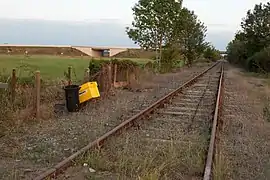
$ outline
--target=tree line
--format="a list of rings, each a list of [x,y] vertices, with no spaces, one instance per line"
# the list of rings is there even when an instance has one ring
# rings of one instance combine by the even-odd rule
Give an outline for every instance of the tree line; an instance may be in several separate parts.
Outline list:
[[[241,23],[241,30],[237,32],[234,39],[228,44],[227,49],[227,57],[229,62],[239,65],[243,67],[249,71],[266,73],[270,73],[270,2],[265,4],[261,3],[255,5],[254,9],[248,11],[246,16]]]
[[[132,27],[127,27],[127,35],[137,44],[141,47],[147,50],[156,50],[156,58],[159,63],[159,67],[169,70],[171,69],[179,58],[184,58],[187,65],[191,66],[194,60],[195,60],[199,57],[204,57],[212,60],[216,60],[220,58],[219,51],[207,42],[205,40],[207,29],[205,25],[197,17],[194,12],[182,6],[182,0],[139,0],[132,9],[133,11],[134,19],[132,23]]]

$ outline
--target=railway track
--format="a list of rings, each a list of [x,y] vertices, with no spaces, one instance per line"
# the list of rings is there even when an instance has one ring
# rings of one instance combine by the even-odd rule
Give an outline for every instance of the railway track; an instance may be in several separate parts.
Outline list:
[[[52,178],[67,179],[85,179],[85,177],[96,179],[142,179],[152,177],[162,177],[162,179],[202,179],[206,180],[211,179],[215,142],[216,131],[222,84],[223,80],[223,62],[218,62],[161,99],[149,106],[143,106],[143,109],[135,110],[136,114],[113,129],[68,158],[61,162],[53,168],[40,175],[36,180]],[[81,167],[81,162],[74,161],[80,156],[84,154],[84,161],[87,167],[87,171],[85,171],[85,167]],[[61,175],[67,167],[76,162],[80,165],[73,168],[69,168],[68,171]],[[121,134],[116,140],[112,139],[108,140],[112,135]],[[89,167],[95,169],[96,173],[89,172]],[[120,134],[128,127],[132,127],[129,131]],[[102,150],[94,150],[103,146],[106,140],[106,144]],[[148,121],[138,121],[144,119]],[[107,171],[106,175],[102,172]]]

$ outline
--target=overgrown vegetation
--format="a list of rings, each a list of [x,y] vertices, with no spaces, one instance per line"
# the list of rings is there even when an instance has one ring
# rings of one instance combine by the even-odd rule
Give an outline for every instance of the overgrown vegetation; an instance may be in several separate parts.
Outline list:
[[[129,38],[146,50],[156,50],[156,59],[159,63],[159,70],[163,71],[167,71],[171,70],[179,59],[182,54],[183,58],[190,67],[194,60],[203,55],[204,51],[208,47],[212,50],[208,43],[205,42],[206,30],[206,26],[201,22],[198,19],[194,12],[182,7],[182,0],[178,1],[172,0],[139,0],[132,9],[134,13],[134,20],[132,23],[132,28],[128,27],[127,32]]]
[[[94,169],[98,172],[109,172],[116,175],[117,179],[136,179],[147,180],[170,179],[177,179],[195,175],[193,176],[202,174],[204,165],[204,160],[206,145],[207,144],[203,141],[199,143],[186,142],[189,144],[182,144],[180,145],[172,140],[168,144],[146,143],[141,139],[127,135],[127,138],[118,139],[117,143],[113,141],[101,150],[92,151],[86,154],[82,159],[78,159],[77,164],[82,164],[86,163],[89,167]],[[96,174],[89,174],[89,178],[95,179]]]
[[[270,98],[267,98],[267,99],[264,105],[263,112],[264,117],[267,122],[270,122]]]
[[[264,4],[261,3],[256,5],[253,10],[249,10],[246,17],[241,24],[241,30],[236,33],[234,40],[229,43],[227,47],[228,59],[231,63],[239,65],[243,67],[249,71],[265,73],[269,73],[270,71],[270,28],[269,24],[270,20],[270,2]]]
[[[6,134],[13,129],[21,126],[24,122],[28,122],[35,118],[34,102],[35,98],[35,72],[37,69],[27,63],[28,61],[24,59],[16,68],[16,80],[15,99],[13,102],[11,99],[11,89],[0,89],[0,115],[0,128],[1,136]],[[41,71],[41,104],[43,104],[45,108],[50,108],[42,111],[42,119],[46,119],[52,116],[54,112],[53,109],[54,104],[64,99],[64,90],[61,88],[67,84],[68,76],[68,65],[62,68],[62,78],[52,79],[43,76],[43,74],[49,73],[47,72]],[[83,80],[83,75],[78,76],[77,73],[82,74],[88,66],[90,69],[90,77],[101,71],[102,65],[111,63],[112,65],[116,64],[119,71],[122,69],[126,70],[128,69],[132,71],[140,65],[134,61],[128,60],[121,60],[117,59],[107,60],[97,60],[93,59],[89,61],[83,60],[89,63],[89,65],[78,69],[72,66],[71,67],[71,77],[72,83],[81,84]],[[4,69],[0,73],[0,82],[11,83],[11,70],[7,71],[8,70]]]
[[[214,46],[209,45],[209,47],[208,47],[204,50],[203,57],[212,61],[216,61],[222,58],[220,52],[213,47]]]
[[[101,69],[104,64],[108,64],[117,65],[117,68],[120,69],[128,69],[130,70],[136,67],[139,67],[140,65],[139,63],[126,59],[121,60],[114,58],[110,60],[97,60],[93,58],[89,61],[89,65],[88,67],[90,71],[90,76],[92,76],[101,71]],[[149,63],[151,63],[150,61]]]
[[[12,90],[11,81],[11,76],[4,71],[0,72],[0,82],[8,83],[10,88],[4,89],[0,89],[0,125],[0,136],[3,136],[15,130],[15,131],[19,129],[22,125],[31,121],[35,118],[35,96],[36,92],[34,86],[35,88],[35,80],[34,71],[31,70],[31,68],[28,68],[29,72],[25,71],[23,72],[29,74],[29,76],[22,75],[20,72],[23,69],[17,69],[16,80],[16,85],[14,91]],[[42,104],[40,108],[41,112],[41,118],[46,119],[50,118],[53,114],[53,103],[63,96],[61,87],[63,86],[62,82],[52,82],[41,79],[41,104]],[[26,66],[22,68],[26,70]]]

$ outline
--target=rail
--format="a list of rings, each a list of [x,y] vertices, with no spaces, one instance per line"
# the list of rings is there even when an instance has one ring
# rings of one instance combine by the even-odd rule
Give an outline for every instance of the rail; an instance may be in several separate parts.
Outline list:
[[[218,122],[219,109],[221,102],[221,94],[223,86],[224,76],[224,70],[223,63],[221,67],[221,72],[218,89],[218,93],[217,96],[215,109],[213,122],[211,134],[211,138],[210,140],[208,152],[207,156],[206,165],[205,167],[203,180],[210,180],[211,176],[211,173],[213,161],[215,144],[216,134]]]

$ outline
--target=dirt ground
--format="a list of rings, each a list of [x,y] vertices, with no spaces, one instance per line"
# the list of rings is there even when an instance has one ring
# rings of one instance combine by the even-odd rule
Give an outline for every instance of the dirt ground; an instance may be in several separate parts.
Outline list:
[[[269,80],[256,77],[248,76],[248,73],[244,72],[240,69],[234,67],[228,66],[225,76],[225,89],[223,101],[223,107],[221,119],[223,123],[221,127],[220,138],[218,145],[219,155],[216,156],[215,173],[215,179],[234,180],[270,180],[270,142],[269,99],[270,95]]]
[[[30,125],[23,127],[18,131],[11,134],[0,139],[0,179],[30,179],[46,169],[54,165],[78,150],[101,135],[114,127],[126,118],[130,116],[133,109],[137,109],[144,105],[150,104],[167,93],[171,91],[190,78],[205,69],[207,65],[198,65],[189,69],[183,68],[180,72],[160,75],[147,75],[137,89],[138,91],[133,92],[126,90],[116,90],[113,95],[96,103],[89,104],[83,111],[76,113],[61,116],[56,119],[51,119],[34,125]]]
[[[0,49],[0,54],[20,55],[24,55],[26,51],[27,51],[29,55],[56,55],[75,56],[79,56],[77,57],[84,56],[89,56],[84,53],[74,48],[68,47],[26,47],[20,46],[22,47],[17,47],[11,46],[13,47],[7,46],[1,46]]]

